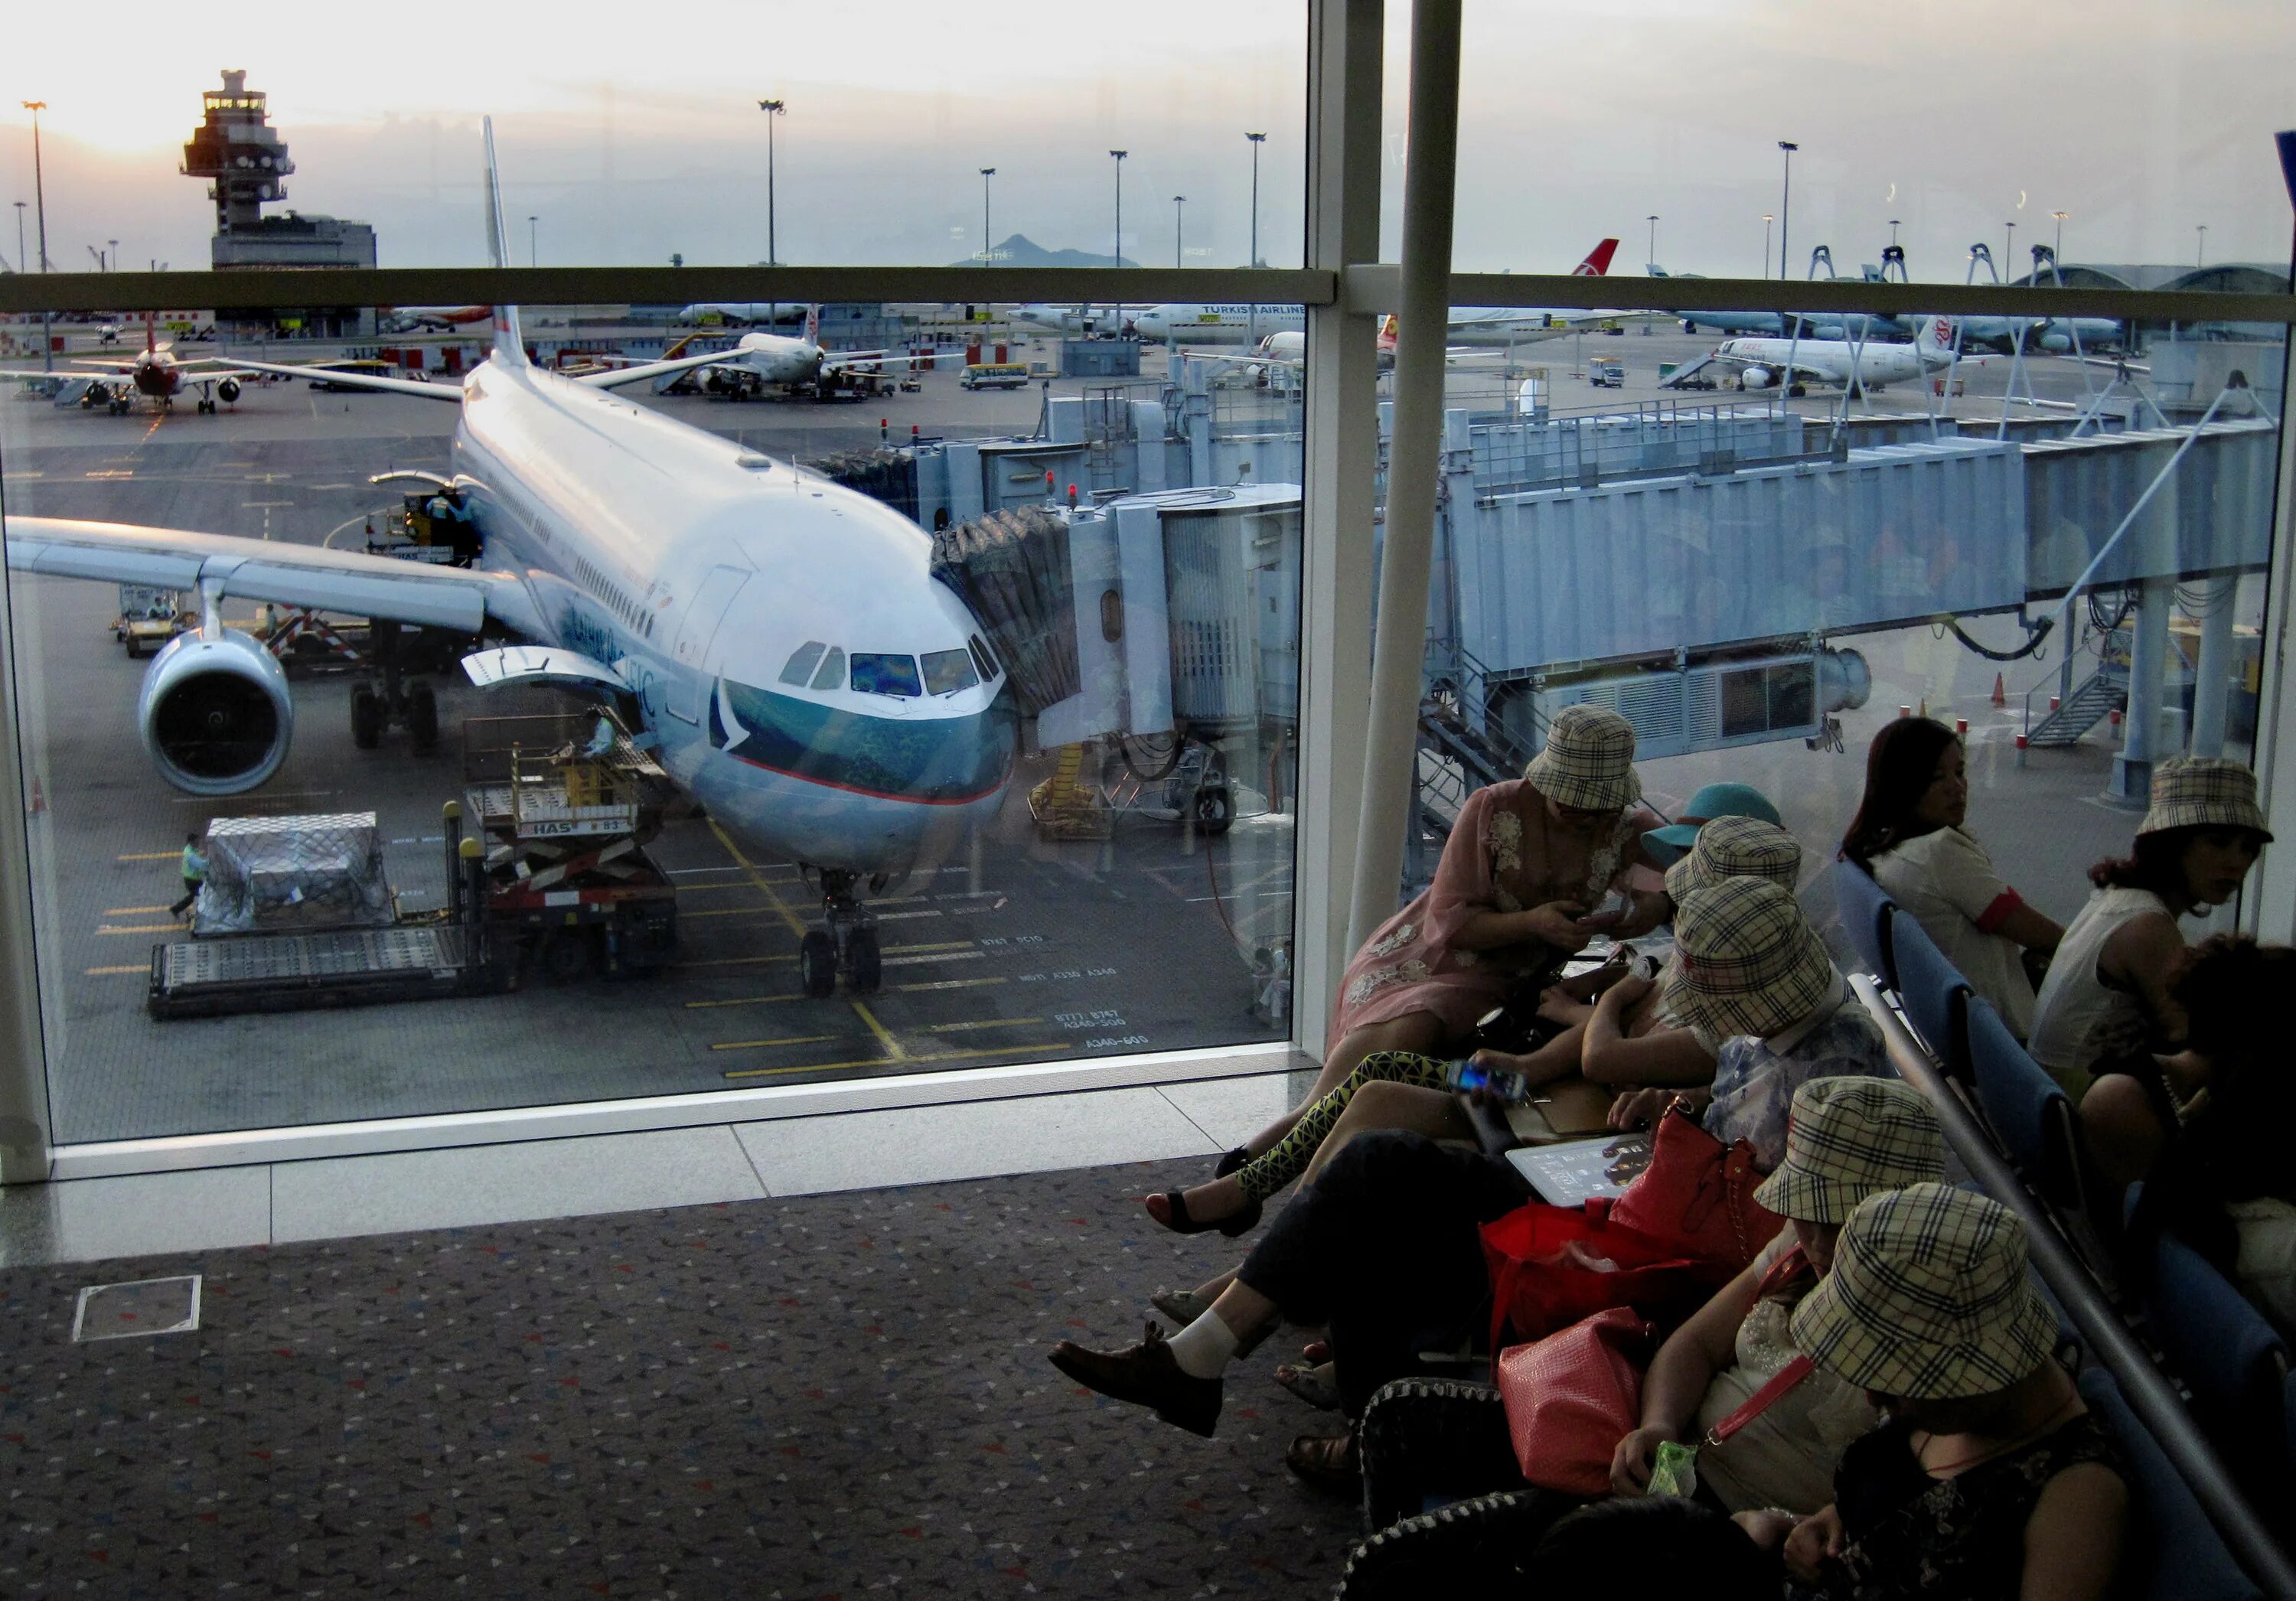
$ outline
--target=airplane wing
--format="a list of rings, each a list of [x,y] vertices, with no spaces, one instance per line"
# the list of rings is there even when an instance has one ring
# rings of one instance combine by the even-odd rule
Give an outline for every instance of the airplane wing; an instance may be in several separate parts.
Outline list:
[[[384,377],[372,374],[332,369],[319,365],[291,365],[243,360],[242,366],[250,373],[266,374],[331,382],[382,392],[405,394],[459,404],[463,398],[460,383],[433,383]],[[188,375],[202,381],[214,374]]]
[[[632,366],[603,369],[577,375],[573,381],[594,388],[610,389],[711,365],[740,365],[740,350],[729,349],[639,364]]]
[[[0,370],[0,380],[75,382],[124,382],[128,381],[128,374],[119,372],[91,372],[81,370],[59,369],[52,372],[34,370]]]
[[[965,352],[960,349],[917,353],[905,351],[833,352],[823,362],[824,371],[840,370],[850,365],[880,363],[893,370],[913,370],[920,365],[931,365],[945,360],[964,360]]]
[[[521,580],[512,573],[435,567],[357,552],[195,531],[72,519],[12,516],[5,522],[5,564],[13,571],[193,592],[216,582],[224,596],[276,603],[477,633],[488,618],[529,636],[540,632],[538,619]]]

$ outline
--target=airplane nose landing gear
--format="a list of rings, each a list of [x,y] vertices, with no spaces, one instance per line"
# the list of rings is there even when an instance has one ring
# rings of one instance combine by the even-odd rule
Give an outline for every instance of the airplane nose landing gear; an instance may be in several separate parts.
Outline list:
[[[882,983],[882,961],[874,918],[854,894],[858,876],[850,870],[820,869],[819,878],[827,931],[815,930],[803,936],[800,955],[800,977],[804,993],[812,999],[830,997],[841,976],[851,994],[875,994]],[[882,889],[885,881],[881,877],[872,880],[871,889]]]

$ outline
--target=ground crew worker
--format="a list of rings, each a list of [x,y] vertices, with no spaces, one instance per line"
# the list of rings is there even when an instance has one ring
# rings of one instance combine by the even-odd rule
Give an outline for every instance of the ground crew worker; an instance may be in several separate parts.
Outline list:
[[[603,756],[611,751],[615,743],[618,731],[611,718],[603,709],[597,712],[592,735],[583,751],[583,756],[594,759]]]
[[[186,834],[180,859],[180,869],[185,894],[169,908],[171,915],[181,916],[193,906],[203,883],[208,869],[208,859],[199,849],[200,835],[195,832]]]

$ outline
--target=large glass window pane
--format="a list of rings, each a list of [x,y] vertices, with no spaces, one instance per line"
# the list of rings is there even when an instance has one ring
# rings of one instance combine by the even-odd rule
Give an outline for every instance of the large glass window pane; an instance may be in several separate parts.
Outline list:
[[[680,322],[681,307],[521,308],[528,372],[490,365],[488,320],[412,324],[371,308],[192,316],[147,358],[105,341],[102,308],[53,321],[57,378],[15,382],[0,410],[11,645],[21,696],[58,1137],[66,1144],[1281,1040],[1288,1032],[1300,534],[1296,368],[1229,345],[1196,358],[1128,340],[1070,341],[965,322],[963,305],[824,307],[804,374],[771,370],[799,336]],[[260,555],[203,604],[194,558],[220,538],[254,542]],[[717,362],[640,375],[609,409],[589,382],[678,348]],[[178,531],[168,546],[77,532],[87,521]],[[964,388],[964,369],[1005,362],[1027,375],[1021,390]],[[16,322],[13,368],[38,360],[39,325]]]

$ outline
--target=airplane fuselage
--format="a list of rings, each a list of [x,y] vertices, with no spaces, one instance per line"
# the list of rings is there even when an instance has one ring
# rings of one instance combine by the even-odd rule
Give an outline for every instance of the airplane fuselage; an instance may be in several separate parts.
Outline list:
[[[1831,384],[1848,385],[1854,373],[1858,382],[1867,386],[1915,381],[1925,373],[1950,364],[1950,356],[1907,345],[1829,341],[1746,337],[1725,341],[1717,352],[1719,357],[1774,375],[1785,374],[1790,365],[1794,372]]]
[[[486,565],[521,574],[545,643],[574,651],[612,670],[669,775],[751,850],[819,866],[895,874],[951,847],[999,805],[1014,752],[1014,731],[997,670],[963,603],[929,574],[930,537],[882,504],[573,381],[488,361],[468,381],[453,447],[455,469],[484,541]]]

